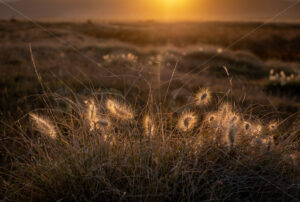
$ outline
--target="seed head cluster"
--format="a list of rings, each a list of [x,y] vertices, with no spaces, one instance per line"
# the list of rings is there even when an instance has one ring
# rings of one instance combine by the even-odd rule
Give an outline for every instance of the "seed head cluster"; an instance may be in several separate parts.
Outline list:
[[[250,140],[252,145],[263,145],[267,148],[270,149],[274,142],[273,136],[266,132],[268,131],[273,133],[278,127],[278,123],[272,120],[267,126],[263,126],[259,121],[245,120],[242,114],[233,109],[232,105],[226,102],[220,104],[217,110],[205,113],[204,112],[204,117],[195,110],[187,110],[182,113],[176,121],[178,130],[184,133],[192,131],[197,127],[197,123],[199,120],[203,120],[201,124],[199,124],[200,127],[205,126],[209,130],[211,130],[212,138],[220,143],[232,148],[241,141],[246,140]],[[113,122],[108,118],[108,114],[117,120],[127,121],[134,120],[135,116],[131,106],[118,101],[113,98],[107,98],[104,105],[107,110],[107,114],[100,114],[100,109],[102,105],[97,104],[93,98],[85,101],[86,108],[85,117],[89,127],[89,131],[96,131],[100,130],[106,137],[110,136],[109,131],[102,129],[107,129],[118,122]],[[54,139],[57,138],[57,131],[53,124],[47,119],[31,113],[30,116],[39,131],[49,136]],[[155,117],[152,113],[145,115],[142,121],[142,126],[145,136],[150,138],[154,136],[157,131],[157,127],[155,124]],[[207,106],[212,98],[210,90],[206,88],[202,88],[194,97],[196,106]]]
[[[277,129],[278,125],[279,124],[275,121],[273,121],[269,123],[268,127],[269,131],[273,131]]]

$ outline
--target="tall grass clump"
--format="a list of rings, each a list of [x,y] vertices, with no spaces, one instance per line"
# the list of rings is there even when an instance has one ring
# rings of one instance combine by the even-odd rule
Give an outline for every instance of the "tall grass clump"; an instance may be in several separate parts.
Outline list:
[[[199,110],[199,106],[207,106],[213,95],[207,90],[202,90],[195,95],[196,109],[185,110],[181,114],[161,112],[159,107],[150,109],[145,113],[145,107],[134,106],[121,101],[116,97],[109,97],[95,94],[94,98],[67,98],[63,99],[70,109],[67,113],[48,106],[47,110],[51,116],[42,115],[43,111],[29,114],[28,119],[18,120],[19,125],[7,129],[19,133],[13,145],[20,148],[15,151],[15,147],[5,147],[10,164],[1,170],[1,191],[4,201],[99,201],[103,200],[148,201],[200,201],[208,200],[271,201],[296,201],[300,198],[299,187],[300,180],[299,169],[299,140],[297,131],[287,128],[276,121],[267,121],[247,116],[229,102],[221,102],[215,106],[210,106],[210,110]],[[33,125],[27,124],[30,119]]]

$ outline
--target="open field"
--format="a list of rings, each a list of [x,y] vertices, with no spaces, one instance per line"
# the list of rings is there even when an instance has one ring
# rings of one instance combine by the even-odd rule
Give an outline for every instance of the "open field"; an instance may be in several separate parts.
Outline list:
[[[294,23],[269,24],[256,29],[261,23],[223,23],[219,22],[193,23],[169,23],[147,22],[125,23],[95,23],[88,21],[84,23],[59,23],[41,22],[36,24],[13,20],[0,20],[0,110],[1,118],[0,167],[0,196],[6,201],[44,200],[95,201],[102,199],[138,201],[210,200],[277,201],[300,201],[300,141],[300,24]],[[200,89],[209,89],[210,101],[204,104],[198,103],[196,92]],[[193,116],[183,116],[187,112],[193,112]],[[110,99],[118,101],[107,104]],[[247,122],[251,129],[244,128]],[[276,129],[271,128],[273,121]]]

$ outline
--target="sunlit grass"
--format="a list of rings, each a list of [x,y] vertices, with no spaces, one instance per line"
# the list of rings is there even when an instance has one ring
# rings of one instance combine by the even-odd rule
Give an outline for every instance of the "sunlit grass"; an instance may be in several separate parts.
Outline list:
[[[41,200],[47,198],[51,200],[57,200],[63,198],[67,200],[104,199],[118,199],[122,198],[129,200],[139,195],[144,199],[152,195],[154,200],[183,199],[189,197],[193,199],[208,198],[213,194],[214,199],[221,199],[228,194],[229,189],[222,185],[218,185],[218,192],[205,193],[204,189],[209,189],[221,180],[225,183],[229,183],[233,190],[238,190],[242,185],[243,175],[249,175],[244,180],[253,187],[252,179],[263,183],[265,188],[277,190],[276,186],[268,181],[275,177],[278,181],[273,183],[282,183],[286,180],[300,180],[294,175],[299,171],[297,167],[299,157],[292,144],[288,145],[275,140],[271,133],[280,132],[280,125],[272,121],[265,125],[261,125],[259,120],[250,121],[245,119],[242,113],[238,113],[229,102],[220,104],[215,111],[200,112],[194,111],[184,111],[177,117],[164,116],[160,111],[152,111],[144,116],[135,116],[133,111],[139,114],[137,109],[133,110],[129,105],[110,97],[101,102],[90,99],[77,103],[73,113],[66,114],[62,116],[52,111],[55,120],[50,117],[42,117],[31,113],[30,117],[35,123],[34,127],[42,134],[41,139],[23,136],[19,141],[24,142],[30,155],[11,152],[14,168],[5,172],[9,180],[2,189],[6,190],[8,194],[6,199],[13,200]],[[293,189],[289,189],[291,195],[282,195],[283,199],[292,199],[297,196]],[[115,121],[103,121],[105,116],[114,117]],[[49,140],[47,136],[58,140],[54,143],[48,145]],[[262,178],[260,172],[256,169],[269,173]],[[276,172],[282,172],[283,178],[277,178]],[[231,177],[238,182],[228,181],[227,176]],[[162,115],[161,119],[156,119],[155,114]],[[57,139],[57,134],[64,134],[61,138]],[[107,113],[101,114],[106,107]],[[53,127],[55,123],[61,127]],[[80,111],[75,111],[82,108],[86,110]]]

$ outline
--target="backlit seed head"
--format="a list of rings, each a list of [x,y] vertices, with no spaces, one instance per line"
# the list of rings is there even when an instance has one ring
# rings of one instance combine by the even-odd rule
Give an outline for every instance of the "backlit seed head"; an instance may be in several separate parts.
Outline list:
[[[89,124],[90,131],[95,131],[93,130],[99,129],[99,128],[98,124],[97,124],[100,118],[98,115],[98,110],[93,99],[89,100],[86,100],[85,103],[87,105],[86,114],[86,118]]]
[[[240,120],[240,116],[235,113],[231,113],[233,112],[227,114],[227,124],[234,126],[237,126],[235,125],[239,124]]]
[[[178,123],[178,127],[181,131],[186,132],[191,130],[195,127],[197,120],[197,116],[193,113],[195,112],[184,112],[179,118]]]
[[[252,127],[251,123],[250,123],[246,121],[243,123],[243,129],[246,131],[250,131]]]
[[[274,121],[273,121],[269,123],[268,127],[269,131],[275,131],[278,127],[278,123]]]
[[[206,118],[209,123],[216,121],[217,117],[218,116],[214,113],[210,114],[208,114],[207,118]]]
[[[119,119],[124,120],[132,120],[134,117],[134,113],[132,109],[127,105],[119,102],[113,99],[107,99],[106,103],[106,107],[113,116]]]
[[[218,122],[217,118],[217,114],[215,113],[208,113],[206,116],[204,121],[210,126],[212,127],[216,127],[217,125],[217,120]]]
[[[100,116],[99,113],[97,106],[95,105],[95,101],[92,99],[84,101],[87,106],[86,113],[86,117],[85,115],[87,122],[88,120],[89,126],[90,131],[94,131],[99,129],[102,128],[107,128],[111,126],[110,121],[106,118]]]
[[[48,119],[37,115],[32,113],[29,114],[29,115],[32,120],[34,121],[36,129],[41,133],[44,134],[48,135],[50,138],[55,139],[57,138],[57,133],[55,127]]]
[[[144,118],[143,124],[146,137],[147,136],[152,137],[154,134],[155,130],[155,126],[152,118],[148,115],[147,114]]]
[[[200,89],[196,95],[195,98],[195,104],[199,106],[204,106],[209,104],[211,100],[211,94],[209,90],[210,89],[204,88],[202,89]]]
[[[211,122],[215,120],[215,118],[212,114],[209,118],[209,122]]]

